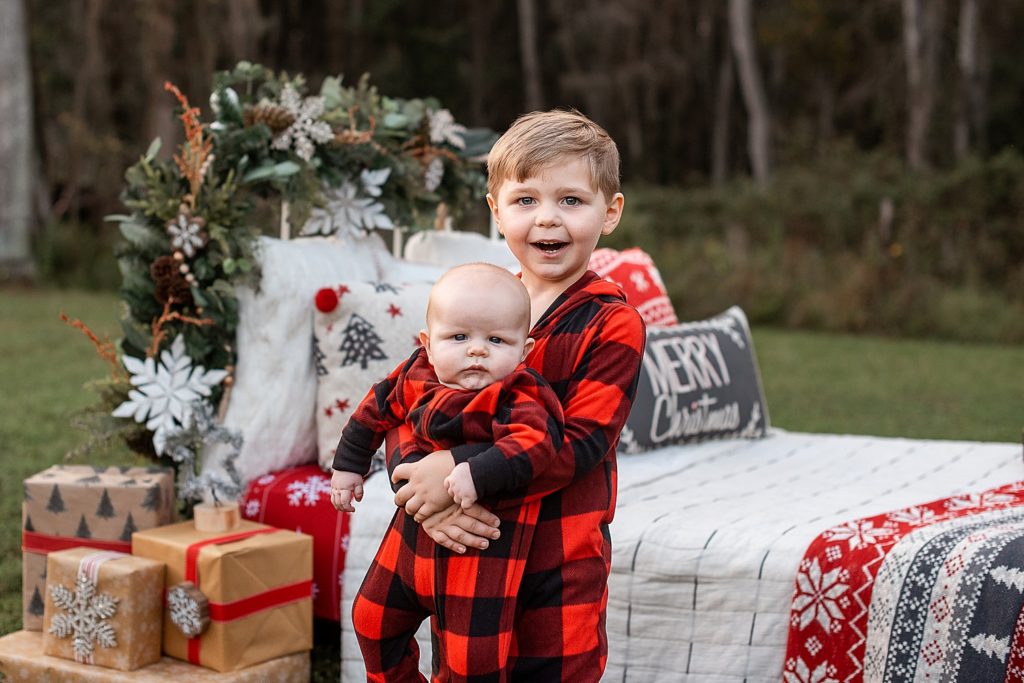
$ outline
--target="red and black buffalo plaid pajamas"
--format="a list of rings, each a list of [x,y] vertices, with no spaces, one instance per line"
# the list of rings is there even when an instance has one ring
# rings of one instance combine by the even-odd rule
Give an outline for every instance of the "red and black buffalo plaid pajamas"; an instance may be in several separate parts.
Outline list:
[[[556,457],[528,483],[526,496],[504,498],[501,505],[517,505],[541,499],[541,509],[528,554],[519,595],[512,648],[511,680],[543,683],[562,681],[590,683],[600,680],[607,658],[605,619],[611,552],[609,525],[613,518],[616,496],[616,445],[635,395],[646,336],[644,323],[637,311],[627,304],[620,289],[589,271],[555,300],[530,333],[537,343],[526,362],[546,379],[562,402],[566,435]],[[469,444],[452,449],[456,462],[463,462],[485,447]]]
[[[495,512],[501,519],[502,536],[483,551],[471,549],[461,556],[436,545],[414,520],[399,507],[353,604],[353,622],[370,681],[418,681],[418,649],[413,635],[425,618],[432,617],[435,679],[450,681],[506,681],[516,601],[541,503],[537,498],[505,505]],[[369,392],[342,431],[333,469],[367,474],[373,454],[387,435],[390,466],[412,461],[434,451],[468,443],[489,443],[468,461],[479,498],[484,502],[500,494],[519,492],[548,465],[563,437],[562,410],[557,395],[535,371],[522,366],[505,378],[478,391],[451,389],[440,384],[424,353],[421,349]]]

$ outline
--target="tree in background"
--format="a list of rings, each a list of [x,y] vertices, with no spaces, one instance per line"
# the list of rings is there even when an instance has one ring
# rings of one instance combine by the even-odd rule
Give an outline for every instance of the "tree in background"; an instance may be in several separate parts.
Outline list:
[[[32,106],[27,25],[21,0],[8,0],[0,4],[0,119],[4,128],[0,138],[0,280],[11,278],[19,279],[31,277],[33,273],[33,264],[30,251],[30,232],[32,224]]]

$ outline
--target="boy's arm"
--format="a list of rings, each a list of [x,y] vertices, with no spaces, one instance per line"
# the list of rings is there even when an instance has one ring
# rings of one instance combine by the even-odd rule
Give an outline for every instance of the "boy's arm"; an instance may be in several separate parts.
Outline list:
[[[644,323],[634,308],[616,305],[603,320],[595,320],[590,328],[596,330],[568,383],[562,403],[565,421],[564,439],[561,448],[530,483],[522,496],[499,501],[497,507],[515,506],[536,499],[562,488],[588,473],[604,459],[625,423],[635,395],[646,336]],[[403,487],[396,496],[396,502],[419,522],[443,508],[433,503],[424,506],[430,491],[443,490],[443,480],[457,464],[487,451],[490,445],[470,444],[430,455],[419,463],[403,466],[402,475],[417,485]],[[542,360],[534,369],[543,369]]]
[[[603,321],[594,321],[597,331],[591,339],[582,359],[577,363],[568,385],[562,402],[565,421],[564,439],[560,449],[531,479],[522,494],[499,502],[497,507],[520,504],[543,497],[568,485],[587,474],[604,459],[617,439],[629,413],[635,395],[646,336],[644,323],[634,308],[617,305]],[[468,454],[466,449],[456,447],[451,451],[456,465]]]
[[[388,431],[402,423],[405,418],[405,410],[401,394],[404,389],[404,375],[415,359],[415,355],[407,361],[399,365],[383,380],[374,385],[360,403],[345,426],[338,444],[332,466],[334,470],[357,473],[365,477],[371,466],[372,458],[382,443]]]

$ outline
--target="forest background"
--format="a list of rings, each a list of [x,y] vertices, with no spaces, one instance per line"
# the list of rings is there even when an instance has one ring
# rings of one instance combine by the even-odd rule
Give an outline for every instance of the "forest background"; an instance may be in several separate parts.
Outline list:
[[[0,5],[0,207],[0,281],[28,279],[65,286],[116,289],[121,280],[112,254],[118,227],[102,217],[119,211],[124,170],[159,136],[168,154],[182,135],[163,81],[174,81],[195,103],[207,103],[214,73],[244,59],[305,76],[314,87],[329,74],[353,84],[365,71],[384,95],[439,98],[461,123],[502,131],[524,110],[575,106],[607,127],[622,151],[627,208],[623,224],[607,246],[642,246],[654,255],[681,319],[695,319],[740,303],[755,324],[998,342],[1024,342],[1024,48],[1024,0],[565,0],[504,2],[365,0],[4,0]],[[484,205],[462,228],[486,230]]]

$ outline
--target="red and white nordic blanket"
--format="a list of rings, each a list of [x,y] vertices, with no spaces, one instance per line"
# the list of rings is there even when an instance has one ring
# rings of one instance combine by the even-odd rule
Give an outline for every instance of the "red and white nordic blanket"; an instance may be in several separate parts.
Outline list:
[[[840,524],[823,532],[809,546],[799,568],[791,610],[784,676],[786,683],[916,681],[954,682],[1001,681],[1024,683],[1024,487],[1023,481],[984,491],[950,497]]]

